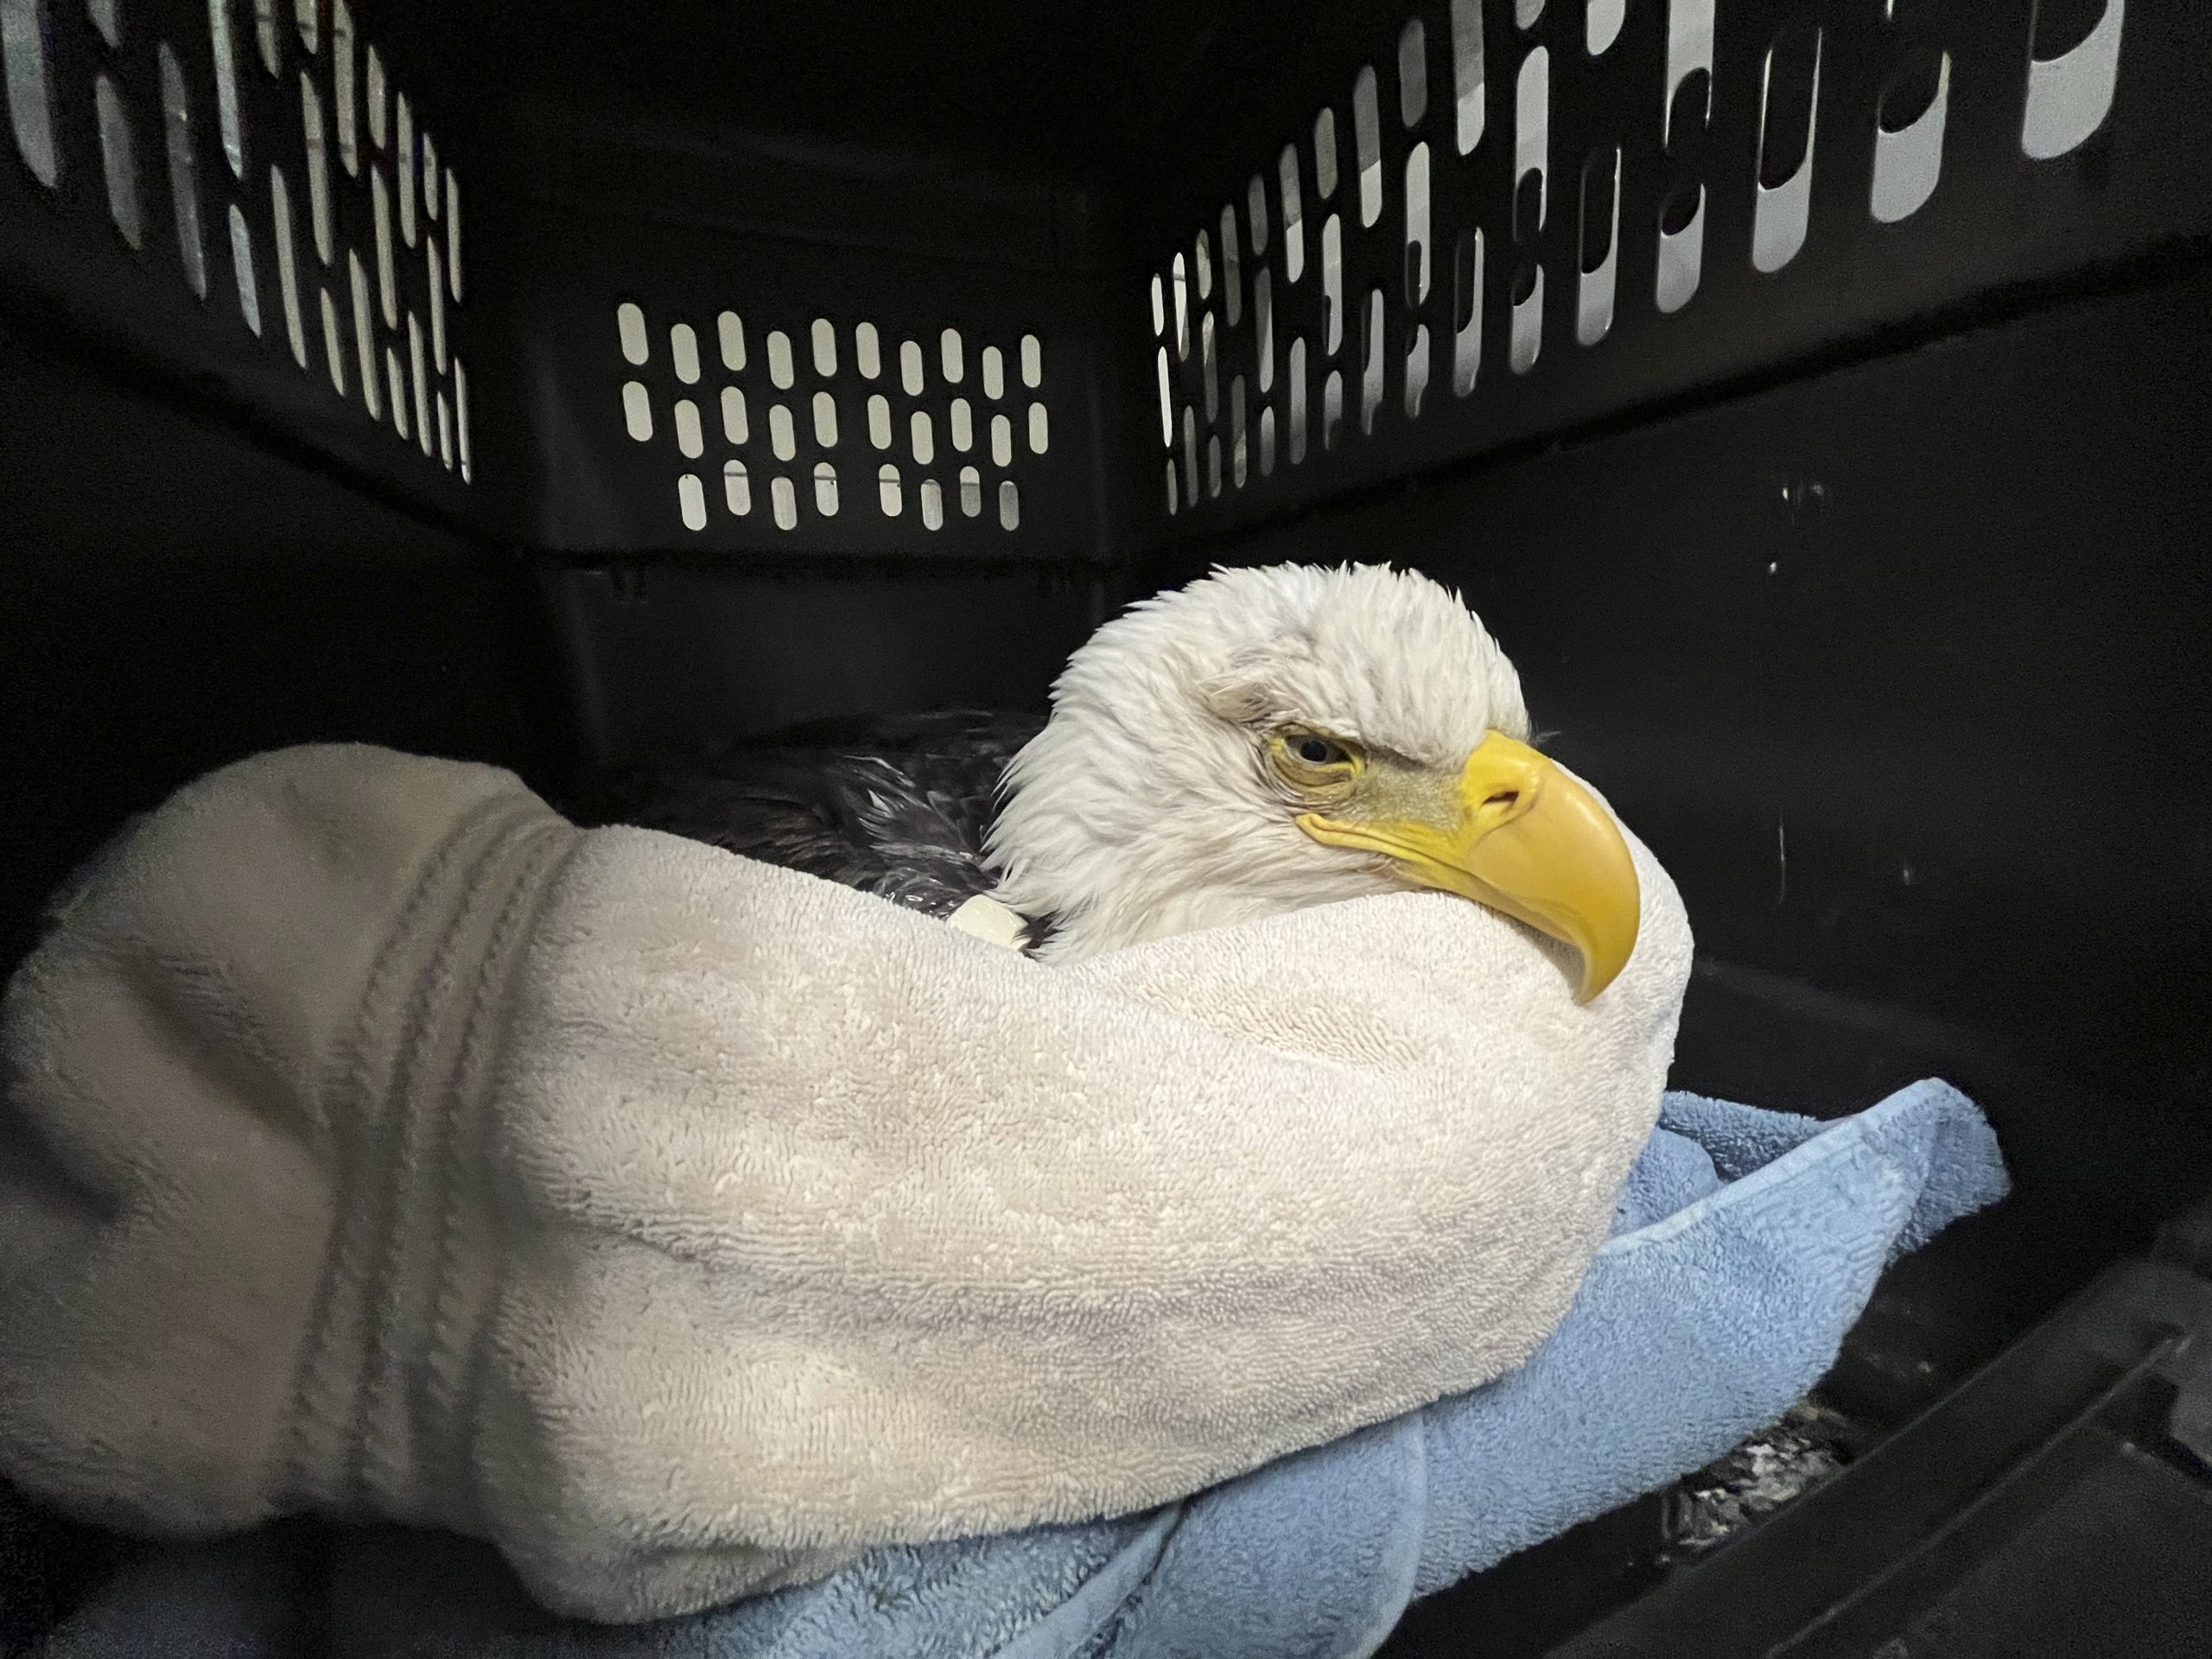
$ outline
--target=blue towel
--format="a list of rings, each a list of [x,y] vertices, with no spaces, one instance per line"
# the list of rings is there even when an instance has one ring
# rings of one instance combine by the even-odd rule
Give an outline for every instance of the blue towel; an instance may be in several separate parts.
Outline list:
[[[497,1654],[515,1659],[829,1658],[861,1654],[920,1659],[1156,1659],[1200,1652],[1213,1659],[1338,1659],[1372,1652],[1410,1602],[1706,1463],[1778,1415],[1823,1374],[1888,1262],[2007,1191],[1993,1134],[1974,1105],[1943,1083],[1923,1082],[1834,1123],[1675,1093],[1619,1197],[1614,1224],[1561,1326],[1522,1369],[1484,1388],[1282,1461],[1150,1516],[929,1547],[880,1550],[830,1580],[690,1618],[620,1629],[565,1624],[529,1605],[489,1549],[388,1528],[339,1534],[328,1575],[297,1568],[298,1539],[261,1535],[162,1554],[121,1575],[54,1637],[55,1658],[219,1652],[241,1659],[299,1652],[300,1614],[342,1659]]]

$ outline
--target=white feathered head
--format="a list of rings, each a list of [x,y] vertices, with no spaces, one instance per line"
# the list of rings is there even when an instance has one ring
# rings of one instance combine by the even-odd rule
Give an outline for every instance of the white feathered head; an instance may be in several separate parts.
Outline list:
[[[1611,982],[1634,947],[1639,898],[1629,851],[1608,811],[1573,778],[1529,747],[1529,721],[1514,666],[1460,598],[1417,573],[1358,565],[1228,569],[1140,604],[1101,628],[1072,658],[1054,687],[1052,720],[1012,762],[987,849],[1005,905],[1054,923],[1039,955],[1065,960],[1121,944],[1408,886],[1441,888],[1493,906],[1580,950],[1586,999]]]

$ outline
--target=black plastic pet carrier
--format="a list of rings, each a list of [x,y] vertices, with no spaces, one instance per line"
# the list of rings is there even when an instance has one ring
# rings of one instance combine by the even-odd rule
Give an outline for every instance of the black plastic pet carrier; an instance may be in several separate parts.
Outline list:
[[[1675,1068],[1684,1087],[1825,1115],[1940,1074],[1984,1103],[2018,1191],[1892,1271],[1822,1393],[1853,1430],[1815,1489],[1700,1548],[1665,1495],[1628,1506],[1416,1606],[1388,1651],[1412,1655],[2111,1655],[2212,1653],[2212,9],[2185,0],[1131,0],[1122,5],[428,5],[421,0],[0,0],[9,137],[0,169],[0,643],[6,683],[6,960],[29,948],[45,894],[123,819],[207,768],[283,742],[346,737],[500,762],[580,812],[606,778],[942,709],[1039,709],[1065,656],[1116,606],[1224,563],[1395,560],[1459,587],[1512,653],[1558,754],[1603,785],[1680,881],[1700,944]],[[39,1606],[58,1617],[129,1545],[60,1529]]]

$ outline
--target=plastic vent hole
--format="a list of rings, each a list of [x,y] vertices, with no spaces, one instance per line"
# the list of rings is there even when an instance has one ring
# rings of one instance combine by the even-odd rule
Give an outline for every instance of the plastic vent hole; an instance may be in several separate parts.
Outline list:
[[[1692,140],[1705,130],[1711,102],[1712,85],[1709,72],[1700,67],[1689,73],[1677,86],[1668,110],[1665,151],[1669,157],[1678,159],[1685,155]]]
[[[346,0],[332,0],[332,73],[335,124],[340,161],[349,176],[358,177],[360,168],[357,127],[356,73],[353,21]]]
[[[334,390],[342,399],[347,393],[344,347],[338,309],[328,289],[319,289],[320,313],[326,352],[327,371]]]
[[[1014,480],[1008,479],[1001,481],[998,492],[1000,524],[1002,529],[1009,532],[1017,530],[1020,524],[1020,502],[1018,487]]]
[[[1541,173],[1532,170],[1522,175],[1515,193],[1513,227],[1516,242],[1524,246],[1533,245],[1540,235],[1543,194],[1543,180]]]
[[[1456,241],[1454,254],[1453,340],[1453,389],[1455,396],[1465,397],[1471,393],[1478,379],[1481,359],[1482,289],[1484,264],[1484,238],[1479,227],[1463,231]]]
[[[1417,419],[1421,412],[1430,373],[1430,334],[1426,323],[1416,325],[1406,350],[1405,366],[1404,410],[1408,420]]]
[[[870,396],[868,401],[868,421],[870,442],[878,450],[888,450],[893,440],[890,407],[887,398],[880,394]]]
[[[822,517],[835,517],[838,511],[838,486],[836,471],[832,464],[825,461],[817,463],[814,471],[814,482],[816,511]]]
[[[453,437],[450,409],[446,391],[442,386],[435,393],[435,409],[437,416],[439,454],[442,466],[449,472],[454,467]]]
[[[1577,290],[1577,340],[1584,346],[1594,346],[1609,333],[1613,320],[1618,270],[1621,149],[1595,150],[1585,162],[1581,179]]]
[[[454,361],[452,372],[454,388],[457,446],[461,473],[464,482],[473,482],[473,461],[467,376],[462,363],[457,359]]]
[[[725,505],[730,514],[735,517],[747,517],[752,510],[752,496],[750,479],[745,464],[741,460],[734,458],[725,461],[723,467]]]
[[[895,465],[885,464],[879,468],[879,505],[885,518],[897,519],[903,512],[903,495],[899,470]]]
[[[1669,156],[1680,156],[1683,146],[1709,124],[1712,112],[1714,25],[1714,0],[1668,0],[1665,86],[1668,89],[1662,137]]]
[[[942,486],[935,479],[925,479],[920,486],[921,516],[925,527],[932,531],[941,529],[944,521]]]
[[[280,299],[284,315],[288,343],[298,366],[304,369],[308,364],[302,311],[301,307],[295,244],[295,219],[289,189],[283,173],[273,165],[270,170],[273,237],[279,278]]]
[[[1775,191],[1790,181],[1803,163],[1812,144],[1822,36],[1817,29],[1798,23],[1783,29],[1770,46],[1763,67],[1757,177],[1762,190]]]
[[[1586,53],[1592,57],[1602,56],[1618,39],[1625,20],[1626,0],[1587,0],[1585,16],[1585,44]]]
[[[1515,271],[1508,362],[1515,374],[1525,374],[1536,362],[1541,347],[1545,283],[1545,274],[1541,265],[1527,260]]]
[[[397,296],[391,221],[389,193],[382,170],[372,166],[371,170],[372,222],[375,238],[379,298],[385,327],[397,327]]]
[[[1334,195],[1338,182],[1339,156],[1335,114],[1332,108],[1325,106],[1317,116],[1314,127],[1315,187],[1317,200],[1326,200]]]
[[[685,385],[695,385],[700,380],[702,372],[696,333],[689,323],[677,322],[671,327],[670,340],[672,367],[677,378]]]
[[[721,416],[726,442],[734,447],[745,445],[749,440],[749,423],[747,403],[742,389],[734,386],[724,386],[720,395]]]
[[[974,443],[974,431],[970,405],[965,398],[956,398],[950,405],[949,423],[950,438],[954,449],[963,454],[972,449]]]
[[[435,146],[429,134],[425,132],[419,136],[423,206],[426,217],[434,222],[440,218],[441,204],[440,173]]]
[[[935,448],[932,423],[927,411],[917,410],[912,413],[910,421],[910,448],[912,458],[918,465],[926,467],[934,463]]]
[[[650,346],[645,321],[641,308],[632,302],[619,304],[617,310],[618,328],[623,358],[632,365],[642,366],[649,361]]]
[[[772,478],[771,490],[773,520],[779,529],[788,531],[795,528],[798,523],[795,486],[788,477],[779,475]]]
[[[1332,370],[1325,384],[1322,416],[1322,440],[1324,449],[1334,449],[1341,430],[1344,401],[1344,379],[1341,371]]]
[[[1187,269],[1184,255],[1178,253],[1172,263],[1170,284],[1172,296],[1177,356],[1179,360],[1187,360],[1190,348],[1189,302]]]
[[[740,317],[733,312],[726,310],[719,314],[717,320],[718,345],[724,366],[733,373],[742,371],[746,367],[747,355],[744,331]]]
[[[825,391],[815,392],[812,400],[812,412],[816,438],[818,447],[827,449],[836,448],[838,442],[838,428],[836,403],[832,395]]]
[[[1288,454],[1293,466],[1303,463],[1306,452],[1307,421],[1306,344],[1302,337],[1294,337],[1288,350],[1287,365],[1289,432]]]
[[[1256,173],[1248,182],[1246,210],[1252,252],[1255,259],[1267,254],[1270,238],[1265,181]]]
[[[940,362],[944,380],[950,385],[959,385],[964,378],[964,357],[962,338],[957,329],[945,328],[940,335]]]
[[[1376,73],[1371,67],[1363,67],[1355,81],[1353,105],[1356,154],[1358,169],[1360,220],[1363,226],[1372,226],[1382,213],[1383,194]]]
[[[449,291],[453,302],[459,304],[462,301],[461,222],[461,199],[457,179],[451,168],[444,171],[445,217],[447,227],[447,270]]]
[[[1005,356],[997,346],[987,346],[982,354],[982,383],[985,397],[997,401],[1005,395]]]
[[[1220,217],[1220,235],[1222,249],[1224,297],[1226,325],[1233,328],[1239,324],[1242,310],[1241,251],[1234,207],[1224,207]]]
[[[1031,403],[1027,413],[1027,440],[1031,453],[1040,456],[1047,453],[1049,447],[1049,429],[1046,406],[1041,403]]]
[[[2034,161],[2051,160],[2073,151],[2103,126],[2113,105],[2125,16],[2124,0],[2034,0],[2031,50],[2021,138],[2023,153]]]
[[[251,331],[258,337],[264,331],[250,228],[240,207],[234,202],[230,207],[228,217],[233,273],[241,316]]]
[[[1815,150],[1822,37],[1819,30],[1796,24],[1780,34],[1770,49],[1764,62],[1752,232],[1752,264],[1758,271],[1770,274],[1786,267],[1802,247],[1808,230]]]
[[[696,474],[686,473],[678,477],[679,505],[682,521],[686,528],[695,532],[702,531],[706,527],[707,515],[703,484]]]
[[[1194,507],[1198,499],[1197,447],[1195,414],[1188,404],[1182,410],[1182,429],[1185,495]]]
[[[1013,430],[1011,419],[1004,414],[994,416],[991,424],[991,453],[994,464],[1001,468],[1011,466],[1013,458]],[[1162,416],[1166,445],[1173,448],[1173,410],[1166,399],[1165,385],[1163,381]]]
[[[1362,342],[1361,429],[1363,435],[1373,433],[1375,416],[1383,399],[1385,376],[1385,322],[1383,294],[1379,289],[1370,291]]]
[[[364,89],[368,131],[372,144],[377,150],[382,150],[387,143],[387,88],[382,60],[376,48],[371,45],[365,50],[365,67]]]
[[[1203,302],[1211,297],[1214,275],[1210,238],[1205,230],[1197,232],[1194,246],[1194,267],[1196,276],[1198,299]]]
[[[1920,55],[1885,87],[1879,102],[1870,195],[1870,212],[1878,223],[1897,223],[1917,212],[1932,195],[1940,180],[1947,118],[1950,60],[1948,54],[1926,53]]]
[[[1258,423],[1260,472],[1263,477],[1273,474],[1276,461],[1276,425],[1275,412],[1272,404],[1262,407]]]
[[[1406,302],[1409,308],[1418,308],[1427,300],[1431,286],[1430,232],[1430,154],[1427,143],[1417,143],[1408,156],[1405,169]]]
[[[863,379],[873,381],[880,378],[882,368],[880,336],[874,324],[863,321],[855,326],[854,333],[855,360],[857,372]]]
[[[162,41],[157,50],[172,208],[182,270],[188,288],[202,302],[207,297],[208,287],[204,233],[193,137],[189,98],[180,63],[168,42]]]
[[[700,411],[696,403],[688,398],[677,400],[673,406],[673,417],[678,448],[686,458],[696,460],[703,454],[704,439]]]
[[[303,71],[300,77],[302,118],[313,232],[319,262],[327,267],[334,259],[334,229],[326,124],[321,97],[311,75]],[[434,284],[442,278],[434,264],[431,274]]]
[[[961,511],[964,516],[974,518],[981,515],[982,503],[982,482],[979,471],[973,465],[961,467],[959,474]]]
[[[418,234],[416,186],[417,164],[415,129],[410,103],[404,94],[396,94],[395,100],[397,140],[395,166],[396,185],[399,200],[399,221],[402,240],[410,250],[416,245]]]
[[[1453,72],[1455,143],[1459,155],[1469,154],[1480,141],[1485,127],[1484,57],[1481,0],[1451,0],[1450,16]]]
[[[772,452],[778,461],[789,461],[796,457],[795,426],[790,409],[783,404],[771,404],[769,414],[769,429]]]
[[[1286,281],[1295,283],[1303,273],[1305,260],[1302,215],[1296,151],[1294,146],[1285,145],[1279,160],[1279,179],[1282,207]]]
[[[377,375],[373,346],[374,335],[367,276],[358,253],[348,250],[348,270],[357,359],[365,406],[372,419],[381,419],[381,394]],[[628,423],[630,393],[625,386],[626,426]],[[642,402],[645,389],[641,385],[637,390]],[[648,405],[647,420],[649,435],[650,417]]]
[[[1263,266],[1255,277],[1254,292],[1259,391],[1263,397],[1272,390],[1274,372],[1274,310],[1273,302],[1271,271]]]
[[[1544,0],[1515,0],[1516,26],[1523,32],[1532,29],[1541,19],[1544,8]]]
[[[1207,491],[1209,499],[1218,499],[1223,487],[1222,471],[1222,455],[1220,437],[1217,435],[1208,438],[1206,453],[1207,458]]]
[[[1655,303],[1663,315],[1681,310],[1694,296],[1700,280],[1705,194],[1703,183],[1691,180],[1677,185],[1666,198],[1661,210],[1657,265],[1655,279]]]
[[[245,140],[239,109],[234,30],[232,15],[232,0],[208,0],[211,48],[216,86],[219,123],[224,151],[233,176],[242,180],[245,174]]]
[[[810,327],[810,343],[814,371],[817,377],[826,379],[834,378],[837,370],[836,330],[827,319],[817,318]]]
[[[1344,316],[1343,284],[1342,232],[1340,216],[1332,213],[1325,223],[1322,237],[1323,306],[1325,322],[1324,354],[1332,356],[1341,349]]]
[[[295,0],[295,16],[303,48],[312,56],[319,52],[321,37],[320,22],[321,0]]]
[[[143,247],[143,228],[134,137],[121,94],[112,79],[103,72],[95,78],[95,101],[104,175],[111,219],[124,242],[135,251]]]
[[[392,425],[397,435],[404,441],[411,436],[404,372],[397,349],[390,345],[385,347],[385,384],[391,408]]]
[[[281,73],[281,64],[276,0],[253,0],[257,36],[260,56],[267,73],[273,76]]]
[[[924,390],[925,379],[924,358],[919,343],[910,340],[902,344],[900,352],[901,379],[904,391],[910,396],[919,396]]]
[[[772,382],[778,389],[790,390],[795,384],[795,363],[791,340],[786,334],[779,330],[770,332],[766,339],[767,362]]]
[[[1179,509],[1179,477],[1175,461],[1171,454],[1165,466],[1166,512],[1170,517],[1175,516]]]
[[[406,320],[416,439],[423,454],[427,456],[432,453],[433,444],[430,421],[423,340],[418,320],[410,308]]]
[[[1210,427],[1218,418],[1219,392],[1216,353],[1213,315],[1209,311],[1202,319],[1201,337],[1201,359],[1202,378],[1205,398],[1205,419]]]
[[[1235,487],[1243,488],[1247,481],[1249,461],[1249,443],[1247,433],[1245,383],[1242,375],[1232,378],[1230,398],[1231,475]]]
[[[426,238],[428,289],[429,296],[434,362],[440,374],[445,373],[448,361],[445,293],[437,239],[435,236]]]
[[[1023,336],[1020,343],[1020,377],[1024,386],[1033,391],[1043,387],[1044,373],[1041,340],[1036,334],[1029,334]]]
[[[1166,327],[1166,308],[1163,280],[1156,273],[1150,280],[1150,294],[1154,334],[1157,336],[1164,334]]]
[[[122,30],[118,8],[120,0],[87,0],[87,12],[110,49],[120,49],[122,43]]]
[[[1516,84],[1515,143],[1516,159],[1516,240],[1523,245],[1531,245],[1548,223],[1549,67],[1548,48],[1539,46],[1532,48],[1521,65]]]
[[[1406,23],[1400,38],[1398,52],[1399,98],[1401,122],[1408,129],[1417,127],[1427,113],[1427,92],[1425,25],[1418,16]]]

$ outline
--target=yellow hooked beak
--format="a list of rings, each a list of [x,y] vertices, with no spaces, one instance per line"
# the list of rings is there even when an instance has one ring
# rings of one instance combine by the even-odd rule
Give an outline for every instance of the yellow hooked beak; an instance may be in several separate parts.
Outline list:
[[[1586,1002],[1604,990],[1624,969],[1636,946],[1640,918],[1640,887],[1628,846],[1610,813],[1577,779],[1524,743],[1493,731],[1470,755],[1451,795],[1437,812],[1356,823],[1308,812],[1297,820],[1306,834],[1325,844],[1378,852],[1396,860],[1422,885],[1453,893],[1507,914],[1578,950],[1583,968],[1577,1001]]]

